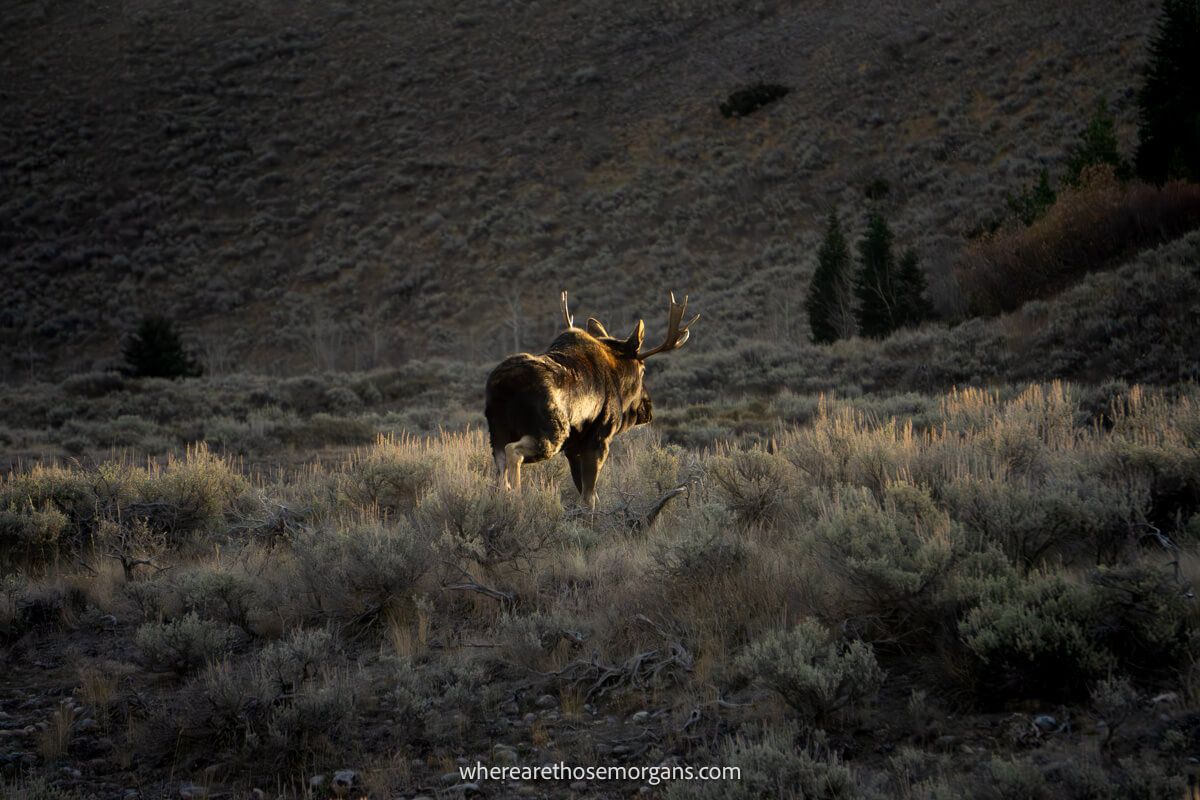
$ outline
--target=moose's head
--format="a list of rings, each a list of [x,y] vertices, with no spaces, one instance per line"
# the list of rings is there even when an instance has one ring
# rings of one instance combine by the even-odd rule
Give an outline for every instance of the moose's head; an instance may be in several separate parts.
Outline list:
[[[486,411],[495,459],[502,484],[519,488],[520,464],[543,460],[561,451],[567,456],[575,484],[588,504],[595,504],[594,486],[614,435],[652,420],[652,401],[644,384],[645,360],[651,356],[681,348],[690,338],[689,326],[699,318],[699,314],[684,324],[687,302],[677,303],[672,293],[667,335],[660,345],[644,351],[645,324],[640,320],[627,338],[613,337],[598,320],[588,319],[585,330],[575,327],[564,290],[560,299],[565,329],[542,355],[519,354],[506,359],[488,376]]]

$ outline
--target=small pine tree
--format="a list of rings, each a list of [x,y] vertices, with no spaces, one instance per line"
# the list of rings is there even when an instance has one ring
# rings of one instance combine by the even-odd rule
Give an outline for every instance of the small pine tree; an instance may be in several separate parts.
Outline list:
[[[1135,159],[1138,175],[1145,181],[1160,184],[1175,178],[1200,182],[1200,77],[1200,7],[1200,0],[1165,0],[1156,35],[1151,44],[1150,57],[1144,72],[1144,84],[1138,95],[1139,112],[1139,142]]]
[[[885,219],[877,212],[871,212],[868,217],[866,231],[858,246],[859,254],[859,268],[855,278],[854,291],[859,303],[857,316],[860,335],[875,338],[882,338],[896,328],[895,289],[893,283],[895,269],[892,247],[893,235]]]
[[[1067,184],[1074,186],[1079,185],[1081,174],[1089,167],[1103,165],[1111,166],[1119,179],[1124,180],[1130,176],[1131,170],[1120,152],[1116,131],[1116,122],[1108,109],[1107,102],[1101,99],[1087,126],[1081,134],[1078,142],[1069,150],[1065,180]]]
[[[1046,169],[1042,169],[1039,175],[1039,181],[1034,187],[1026,189],[1019,195],[1015,196],[1010,195],[1005,199],[1011,213],[1025,226],[1029,226],[1044,215],[1049,208],[1054,205],[1057,199],[1056,193],[1050,181],[1049,174]]]
[[[162,317],[150,316],[143,319],[121,348],[127,365],[127,372],[135,377],[156,377],[171,378],[200,376],[202,368],[184,348],[181,338],[171,321]]]
[[[817,343],[830,343],[853,331],[848,323],[852,323],[850,273],[850,251],[836,212],[830,212],[825,237],[818,251],[818,264],[809,287],[805,305],[809,320],[812,342]]]
[[[933,307],[926,297],[927,279],[919,266],[917,253],[910,249],[905,252],[900,261],[895,279],[896,295],[897,322],[899,327],[915,326],[933,317]]]

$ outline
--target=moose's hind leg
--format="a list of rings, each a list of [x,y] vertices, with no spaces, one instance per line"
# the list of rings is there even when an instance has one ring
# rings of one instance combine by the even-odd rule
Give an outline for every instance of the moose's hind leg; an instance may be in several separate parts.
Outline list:
[[[497,487],[501,489],[506,489],[510,488],[507,481],[506,459],[505,448],[493,448],[493,458],[496,470],[495,477]]]
[[[544,448],[539,440],[530,435],[525,435],[519,440],[504,446],[505,484],[516,492],[520,494],[521,466],[526,459],[533,459],[542,454]]]

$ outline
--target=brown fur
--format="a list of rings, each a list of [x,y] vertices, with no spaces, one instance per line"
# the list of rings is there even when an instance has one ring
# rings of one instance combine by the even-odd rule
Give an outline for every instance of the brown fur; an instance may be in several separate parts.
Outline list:
[[[562,451],[568,459],[573,479],[586,504],[595,505],[595,483],[607,457],[611,441],[618,433],[652,420],[652,404],[643,384],[644,364],[637,358],[645,328],[640,322],[628,339],[612,338],[596,320],[588,320],[588,331],[572,327],[559,334],[543,355],[517,354],[502,361],[487,378],[485,409],[498,476],[504,485],[519,490],[520,464],[545,460]]]

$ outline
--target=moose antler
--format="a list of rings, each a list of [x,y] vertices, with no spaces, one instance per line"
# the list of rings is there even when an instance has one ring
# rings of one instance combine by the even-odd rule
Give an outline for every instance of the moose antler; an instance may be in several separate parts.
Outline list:
[[[561,308],[565,324],[568,329],[574,327],[573,320],[573,316],[569,313],[568,306],[568,294],[566,290],[561,291]]]
[[[688,341],[690,334],[688,328],[698,320],[701,315],[697,314],[685,324],[680,325],[687,309],[688,298],[686,294],[682,304],[677,303],[672,292],[670,296],[670,306],[668,330],[663,343],[652,349],[638,353],[637,358],[642,361],[650,356],[663,352],[667,352],[681,348]]]

